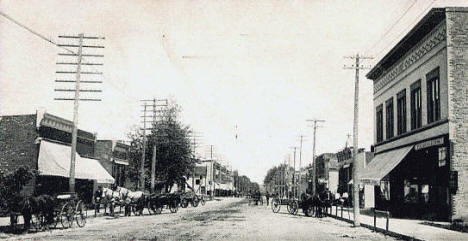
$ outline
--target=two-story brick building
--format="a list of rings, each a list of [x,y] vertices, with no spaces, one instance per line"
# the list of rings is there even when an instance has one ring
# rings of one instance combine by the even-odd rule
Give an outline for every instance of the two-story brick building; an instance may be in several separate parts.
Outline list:
[[[442,219],[457,218],[468,215],[468,78],[466,72],[468,68],[468,8],[434,8],[417,23],[373,68],[366,76],[374,83],[374,148],[375,158],[367,167],[362,176],[362,182],[377,185],[376,202],[377,208],[390,208],[392,215]]]
[[[36,114],[0,116],[0,169],[10,171],[16,170],[20,166],[26,166],[39,171],[39,177],[25,187],[25,191],[31,193],[35,192],[38,194],[44,193],[53,194],[68,191],[68,180],[70,167],[72,122],[54,115],[49,114],[44,111],[37,111]],[[84,196],[85,200],[90,198],[94,189],[98,183],[112,183],[114,180],[99,163],[94,157],[94,147],[96,139],[96,135],[86,131],[78,130],[76,164],[75,168],[76,186],[76,191]]]

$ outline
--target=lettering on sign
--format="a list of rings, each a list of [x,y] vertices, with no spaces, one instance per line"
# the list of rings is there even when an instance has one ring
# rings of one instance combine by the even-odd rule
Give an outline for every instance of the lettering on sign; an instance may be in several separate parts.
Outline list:
[[[442,145],[444,144],[444,140],[441,136],[441,138],[439,138],[427,141],[417,144],[414,146],[414,150],[418,150],[426,148],[433,146]]]

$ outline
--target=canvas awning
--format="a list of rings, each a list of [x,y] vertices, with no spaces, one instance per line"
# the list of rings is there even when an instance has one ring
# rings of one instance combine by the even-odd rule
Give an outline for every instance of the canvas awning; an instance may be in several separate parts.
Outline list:
[[[409,146],[376,155],[363,171],[361,177],[361,182],[368,184],[378,185],[380,181],[396,167],[406,156],[412,149],[413,145]]]
[[[71,147],[64,145],[42,140],[40,144],[40,148],[38,162],[39,175],[46,176],[59,176],[69,178]],[[81,157],[77,152],[76,156],[75,167],[75,178],[80,179],[84,179],[95,180],[99,183],[114,183],[114,179],[102,166],[97,160]]]

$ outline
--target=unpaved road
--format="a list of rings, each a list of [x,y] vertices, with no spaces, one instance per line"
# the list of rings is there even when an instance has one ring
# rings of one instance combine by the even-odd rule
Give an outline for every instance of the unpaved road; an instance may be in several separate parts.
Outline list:
[[[227,198],[222,200],[207,202],[206,206],[200,206],[196,208],[179,209],[179,213],[171,214],[168,210],[164,210],[162,214],[150,216],[151,215],[114,218],[107,217],[89,218],[85,228],[74,228],[63,230],[58,229],[49,231],[19,235],[11,235],[6,239],[19,240],[396,240],[381,234],[372,232],[365,228],[353,228],[350,224],[330,218],[312,218],[301,215],[294,216],[287,214],[284,207],[280,213],[273,213],[269,207],[263,206],[249,206],[245,200],[234,198]]]

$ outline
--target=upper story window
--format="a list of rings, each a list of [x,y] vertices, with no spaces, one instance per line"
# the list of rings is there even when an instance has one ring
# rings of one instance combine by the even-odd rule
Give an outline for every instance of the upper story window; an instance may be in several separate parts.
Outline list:
[[[406,124],[407,119],[406,102],[406,89],[401,90],[397,95],[397,134],[400,135],[406,132],[407,129]]]
[[[427,83],[427,117],[428,123],[434,122],[435,121],[440,120],[441,116],[440,115],[440,87],[439,68],[436,68],[430,72],[426,75]]]
[[[389,139],[393,137],[394,135],[394,119],[393,108],[394,110],[393,103],[393,97],[388,100],[387,100],[385,104],[386,106],[386,139]]]
[[[383,141],[383,106],[381,103],[376,109],[376,125],[377,143]]]
[[[422,124],[422,120],[421,107],[422,106],[421,101],[421,80],[417,81],[411,85],[411,129],[415,129],[420,128]]]

